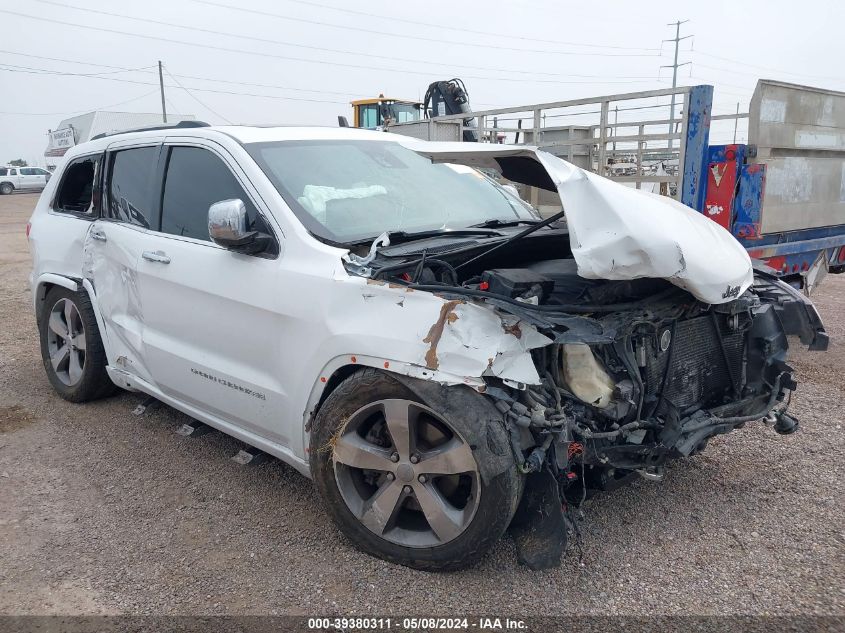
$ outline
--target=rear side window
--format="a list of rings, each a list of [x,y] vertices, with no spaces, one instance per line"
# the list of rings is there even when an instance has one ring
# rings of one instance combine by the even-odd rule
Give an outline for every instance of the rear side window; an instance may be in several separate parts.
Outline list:
[[[161,232],[209,241],[208,224],[208,209],[214,203],[229,199],[241,199],[245,205],[250,229],[270,233],[254,205],[226,164],[210,151],[201,148],[176,146],[171,149],[166,172],[162,204]]]
[[[150,228],[153,215],[152,193],[153,185],[153,176],[159,148],[151,146],[117,151],[111,155],[110,173],[108,191],[108,203],[105,215],[112,219]]]
[[[99,205],[100,199],[98,181],[101,160],[100,156],[91,156],[74,159],[66,168],[56,196],[54,209],[60,212],[96,215],[99,211]]]

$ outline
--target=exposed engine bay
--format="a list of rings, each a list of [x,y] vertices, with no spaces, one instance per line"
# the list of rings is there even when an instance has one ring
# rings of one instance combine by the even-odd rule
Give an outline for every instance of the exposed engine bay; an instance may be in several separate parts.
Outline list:
[[[787,335],[796,335],[812,349],[827,349],[827,336],[813,305],[796,290],[762,270],[755,270],[753,286],[721,304],[707,304],[664,279],[602,280],[579,277],[575,259],[559,257],[569,240],[566,226],[551,224],[519,240],[509,240],[500,248],[489,248],[472,239],[451,238],[447,246],[435,238],[379,248],[365,268],[367,277],[431,292],[451,301],[484,303],[498,313],[519,316],[519,323],[530,323],[554,343],[530,351],[541,383],[529,385],[486,375],[485,393],[492,398],[507,424],[514,459],[530,481],[522,503],[537,506],[524,511],[542,514],[560,512],[560,503],[548,499],[556,490],[564,504],[577,504],[593,489],[611,490],[635,475],[660,480],[666,460],[702,452],[710,438],[763,418],[780,434],[794,433],[799,424],[787,411],[790,394],[796,387],[792,368],[786,363]],[[527,545],[520,557],[532,567],[551,565],[548,550],[531,553]],[[549,534],[566,533],[553,524]]]
[[[428,256],[424,245],[414,241],[412,251],[425,253],[418,257],[408,256],[408,247],[383,248],[371,265],[373,278],[435,292],[445,298],[485,302],[534,325],[555,343],[530,352],[542,382],[538,385],[517,384],[489,377],[487,391],[511,425],[515,454],[532,449],[522,466],[526,473],[540,470],[546,459],[552,460],[565,486],[575,479],[573,468],[590,465],[590,482],[604,487],[634,470],[648,476],[659,476],[660,466],[668,458],[686,456],[703,449],[709,437],[770,415],[778,432],[791,433],[798,425],[785,411],[789,393],[796,387],[786,360],[787,334],[796,334],[813,349],[826,349],[827,337],[814,307],[796,290],[764,272],[756,271],[754,285],[736,299],[717,305],[705,304],[665,280],[645,278],[627,281],[590,280],[578,276],[574,259],[532,259],[543,252],[560,252],[560,243],[567,241],[565,228],[552,229],[475,260],[475,248],[454,248],[448,255]]]
[[[482,305],[501,317],[501,329],[513,338],[531,339],[516,356],[530,355],[529,372],[497,371],[497,353],[491,355],[479,390],[492,398],[506,426],[515,463],[527,477],[525,491],[512,526],[522,561],[535,569],[557,565],[567,536],[565,509],[579,504],[591,489],[612,489],[633,476],[661,480],[665,461],[700,453],[712,437],[762,419],[780,434],[791,434],[799,424],[787,411],[790,395],[797,385],[787,361],[788,335],[798,336],[811,350],[825,350],[829,340],[815,307],[798,291],[752,263],[744,249],[729,233],[699,213],[671,199],[637,192],[534,149],[485,147],[468,152],[459,144],[441,144],[443,148],[423,150],[433,161],[453,161],[497,171],[509,180],[558,192],[564,210],[542,220],[491,221],[461,230],[410,234],[383,234],[369,245],[362,244],[345,257],[347,271],[375,282],[429,292],[444,300],[441,317],[424,341],[435,340],[457,316],[457,305]],[[452,341],[456,349],[471,337],[464,332]],[[437,369],[437,357],[427,354],[428,369]]]

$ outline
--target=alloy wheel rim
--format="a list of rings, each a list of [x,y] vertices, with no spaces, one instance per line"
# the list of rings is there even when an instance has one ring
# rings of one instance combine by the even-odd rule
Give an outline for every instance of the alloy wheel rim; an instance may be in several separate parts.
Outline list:
[[[64,298],[56,302],[50,312],[47,327],[47,343],[49,359],[54,372],[61,382],[68,386],[74,386],[82,379],[86,358],[86,345],[84,325],[80,314],[76,305],[68,299]]]
[[[463,533],[472,521],[479,504],[481,491],[478,467],[470,446],[442,417],[424,405],[405,399],[386,399],[369,404],[353,413],[332,441],[332,456],[335,478],[342,498],[353,515],[369,530],[385,540],[410,548],[432,547],[452,541]]]

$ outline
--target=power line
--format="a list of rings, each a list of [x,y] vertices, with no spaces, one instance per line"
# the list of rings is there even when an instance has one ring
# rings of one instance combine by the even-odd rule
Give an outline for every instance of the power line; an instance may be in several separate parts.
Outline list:
[[[210,107],[193,94],[190,90],[180,83],[169,71],[165,66],[164,69],[168,76],[175,81],[177,85],[185,91],[185,93],[210,112],[220,118],[227,123],[231,125],[233,123],[227,118]]]
[[[77,73],[62,71],[55,71],[48,69],[37,69],[42,74],[51,74],[81,77],[104,78],[101,76],[106,75],[115,74],[125,72],[137,72],[152,68],[152,66],[147,66],[145,67],[130,69],[123,69],[114,71],[95,73]],[[31,68],[0,62],[0,65],[12,68],[19,68],[33,70],[37,70]]]
[[[7,115],[38,116],[70,116],[98,110],[103,110],[133,102],[157,93],[159,90],[154,90],[132,98],[112,104],[70,112],[52,112],[48,113],[16,112],[0,112],[0,114]]]
[[[71,63],[90,66],[117,69],[126,71],[133,70],[128,68],[106,64],[73,60],[65,58],[60,58],[50,57],[27,53],[21,53],[16,51],[0,50],[0,53],[18,56],[29,57],[35,59],[39,59],[67,63]],[[152,68],[151,66],[147,68]]]
[[[796,73],[787,71],[777,68],[752,64],[697,50],[693,53],[715,59],[728,62],[734,64],[762,70],[800,77],[838,81],[842,80],[842,76],[836,77],[832,76],[814,75],[806,73]]]
[[[174,77],[236,85],[287,90],[298,92],[308,92],[348,97],[356,95],[351,90],[347,92],[300,88],[273,84],[243,82],[193,75],[175,74]],[[123,68],[121,67],[69,59],[61,59],[57,58],[6,50],[0,50],[0,54],[4,54],[73,64],[104,67],[136,72],[154,73],[153,66],[145,67],[149,70]],[[52,71],[61,74],[59,71]],[[10,65],[1,63],[0,65]]]
[[[495,45],[470,43],[460,40],[448,40],[415,35],[400,34],[372,29],[367,29],[345,25],[331,24],[321,21],[246,8],[227,5],[209,0],[192,0],[193,2],[225,9],[254,14],[280,19],[329,27],[397,38],[406,40],[411,39],[441,44],[445,43],[455,45],[486,49],[491,49],[548,54],[611,57],[653,57],[660,56],[653,53],[645,54],[617,53],[599,53],[518,48]]]
[[[418,21],[386,15],[327,5],[306,0],[287,0],[291,2],[312,7],[340,12],[353,15],[357,15],[419,26],[423,26],[473,34],[497,37],[501,37],[532,42],[537,42],[594,48],[603,48],[623,50],[660,51],[655,48],[595,44],[556,40],[549,40],[533,37],[522,36],[497,32],[468,29],[464,27],[457,27],[441,24]]]
[[[436,66],[454,67],[452,64],[427,61],[423,59],[413,59],[374,54],[351,50],[336,49],[304,44],[294,44],[280,40],[263,38],[252,35],[244,35],[194,26],[190,26],[147,18],[100,10],[96,10],[51,0],[30,0],[58,7],[146,23],[191,31],[241,39],[253,42],[259,42],[304,49],[392,61],[401,61],[426,64]],[[462,67],[474,70],[527,74],[555,77],[604,78],[604,76],[557,73],[506,69],[466,65]],[[651,79],[651,77],[639,76],[621,76],[614,78],[625,79]]]
[[[430,76],[430,72],[396,68],[365,66],[353,64],[310,59],[255,51],[190,42],[158,36],[143,34],[52,19],[40,16],[35,16],[7,10],[0,12],[28,19],[84,29],[182,45],[230,53],[242,54],[267,58],[281,59],[337,67],[345,67],[372,71],[376,70],[386,72]],[[503,82],[530,83],[544,83],[564,85],[591,84],[630,84],[647,83],[643,80],[607,81],[566,81],[523,78],[492,77],[488,76],[464,75],[465,78]]]
[[[347,101],[340,101],[313,99],[305,98],[237,92],[205,88],[192,88],[194,91],[201,92],[232,95],[239,96],[245,96],[283,100],[287,100],[308,102],[342,104],[346,105]],[[43,69],[22,69],[26,67],[17,67],[18,69],[0,67],[0,71],[22,73],[40,75],[63,76],[79,76],[72,73],[65,74],[51,71],[43,73]],[[83,76],[84,78],[110,81],[150,86],[158,86],[158,83],[145,82],[134,80],[114,78],[115,77],[89,76]]]
[[[241,86],[267,88],[291,91],[323,94],[339,96],[350,98],[359,95],[354,91],[335,91],[316,89],[310,89],[273,84],[238,81],[195,75],[191,75],[176,73],[169,73],[174,77],[181,79],[188,79]],[[155,73],[152,66],[148,69],[132,69],[116,66],[70,59],[62,59],[40,55],[0,49],[0,54],[5,54],[44,60],[83,65],[118,69],[126,71],[133,70],[134,72]],[[505,107],[500,104],[486,104],[478,101],[478,105],[485,105],[493,107]],[[48,71],[53,73],[62,74],[58,71]],[[45,71],[49,69],[38,69]],[[18,66],[18,68],[27,68]]]

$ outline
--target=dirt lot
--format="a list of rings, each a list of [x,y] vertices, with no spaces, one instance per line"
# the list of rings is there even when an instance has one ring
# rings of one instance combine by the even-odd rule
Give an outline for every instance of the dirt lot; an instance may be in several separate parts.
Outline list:
[[[712,441],[706,454],[672,464],[663,483],[640,482],[586,502],[582,565],[574,548],[558,570],[536,573],[517,565],[513,544],[507,538],[474,570],[446,575],[426,574],[388,564],[357,552],[340,536],[317,505],[311,482],[277,461],[247,468],[231,461],[239,443],[217,432],[189,440],[174,433],[186,417],[166,406],[139,417],[130,413],[142,398],[128,393],[92,404],[75,406],[54,396],[42,370],[27,284],[29,257],[24,228],[37,196],[23,194],[0,197],[0,534],[0,612],[19,614],[323,614],[479,614],[514,615],[613,613],[622,614],[845,614],[845,532],[842,489],[845,478],[845,441],[843,437],[845,278],[828,278],[817,301],[834,343],[827,354],[794,353],[801,383],[791,408],[802,424],[800,433],[784,438],[758,424]]]

